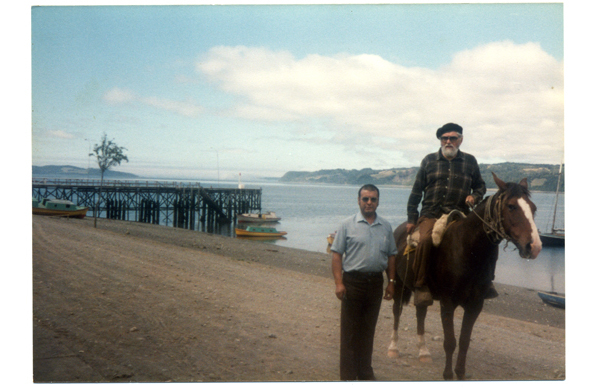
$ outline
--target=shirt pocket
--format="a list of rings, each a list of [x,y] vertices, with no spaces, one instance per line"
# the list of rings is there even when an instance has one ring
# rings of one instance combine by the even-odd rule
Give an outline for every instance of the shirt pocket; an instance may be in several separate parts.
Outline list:
[[[389,243],[388,238],[384,236],[385,237],[380,238],[379,241],[379,249],[380,253],[386,255],[384,256],[388,256],[389,248]]]

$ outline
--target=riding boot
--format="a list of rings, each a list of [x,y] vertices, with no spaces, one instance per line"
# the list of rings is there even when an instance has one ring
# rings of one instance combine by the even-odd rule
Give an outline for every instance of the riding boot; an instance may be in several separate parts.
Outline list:
[[[492,299],[498,297],[499,295],[493,283],[491,282],[489,285],[489,287],[485,295],[484,294],[484,299]]]
[[[415,289],[414,304],[418,307],[424,307],[429,306],[433,304],[433,300],[432,295],[427,285],[423,286]]]

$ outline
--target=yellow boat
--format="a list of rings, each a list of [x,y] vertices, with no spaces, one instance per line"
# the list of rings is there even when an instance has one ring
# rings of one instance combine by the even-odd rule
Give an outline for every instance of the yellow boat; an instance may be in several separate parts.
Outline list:
[[[249,237],[279,237],[283,236],[288,233],[284,231],[277,231],[275,228],[269,227],[249,226],[244,229],[239,228],[235,228],[236,236]]]
[[[71,201],[65,200],[48,199],[44,198],[41,202],[34,198],[32,200],[32,214],[39,215],[44,215],[64,217],[83,218],[85,217],[89,209],[88,207],[78,206]]]

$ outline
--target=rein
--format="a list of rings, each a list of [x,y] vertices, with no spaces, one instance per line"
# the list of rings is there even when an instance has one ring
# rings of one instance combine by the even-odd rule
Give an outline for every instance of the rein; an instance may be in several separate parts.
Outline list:
[[[501,212],[506,200],[506,196],[503,191],[498,197],[493,208],[492,205],[492,197],[490,197],[486,203],[483,218],[477,213],[474,210],[473,212],[483,223],[483,228],[489,240],[494,244],[498,244],[505,239],[507,240],[506,245],[513,239],[506,234],[505,230],[502,224],[502,219]]]

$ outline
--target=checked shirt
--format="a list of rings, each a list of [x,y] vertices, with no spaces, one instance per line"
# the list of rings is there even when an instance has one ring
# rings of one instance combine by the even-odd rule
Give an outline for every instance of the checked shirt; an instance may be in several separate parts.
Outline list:
[[[438,218],[443,214],[448,213],[456,208],[466,214],[470,211],[465,203],[467,195],[473,195],[476,203],[482,199],[486,191],[485,183],[481,175],[477,161],[475,157],[459,150],[457,156],[451,160],[447,160],[440,151],[427,155],[422,161],[413,188],[409,197],[407,209],[409,223],[416,224],[420,215],[432,218]],[[423,197],[421,212],[419,216],[418,206]]]

